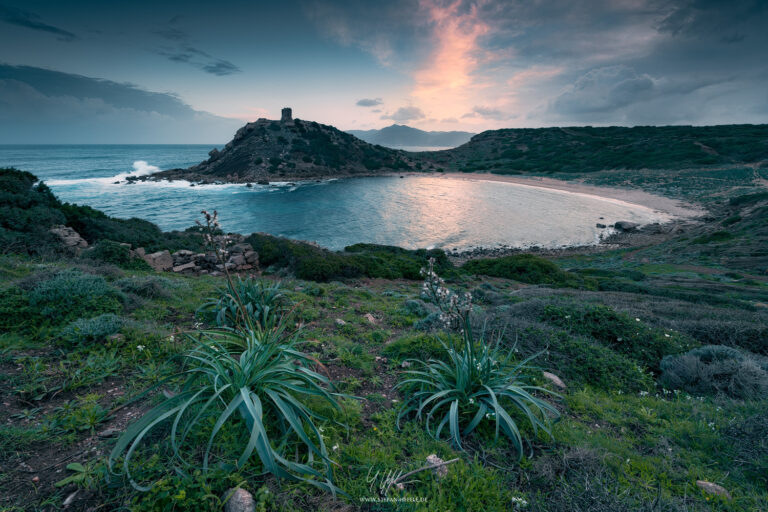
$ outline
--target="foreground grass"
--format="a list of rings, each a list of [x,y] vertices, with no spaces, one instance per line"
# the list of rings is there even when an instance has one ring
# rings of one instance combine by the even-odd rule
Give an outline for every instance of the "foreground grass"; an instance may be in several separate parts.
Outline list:
[[[654,386],[654,369],[645,366],[646,352],[612,344],[613,333],[637,327],[639,340],[669,336],[682,347],[711,343],[712,328],[733,331],[734,322],[759,326],[767,324],[766,285],[714,281],[709,273],[686,274],[686,294],[672,288],[669,278],[681,270],[675,266],[640,268],[609,253],[580,266],[642,272],[641,282],[613,274],[595,279],[643,283],[644,291],[579,290],[526,284],[503,278],[456,277],[450,286],[472,291],[478,302],[475,312],[509,349],[524,357],[544,350],[537,364],[563,378],[568,386],[558,407],[564,416],[554,429],[554,439],[532,437],[519,464],[515,448],[489,431],[474,433],[462,453],[427,436],[417,422],[409,421],[398,431],[394,421],[402,398],[394,389],[405,359],[439,354],[437,336],[450,339],[450,334],[431,331],[429,308],[418,301],[420,282],[399,280],[362,280],[322,284],[293,280],[282,281],[289,297],[297,305],[295,322],[304,324],[304,351],[321,361],[341,391],[355,397],[342,400],[342,412],[322,411],[337,421],[325,424],[323,434],[335,463],[335,484],[348,495],[333,497],[307,485],[275,481],[255,461],[239,469],[221,466],[206,474],[179,476],[162,465],[163,438],[155,438],[133,459],[143,478],[159,482],[147,494],[133,490],[121,477],[107,474],[105,460],[117,434],[159,399],[160,389],[136,401],[131,399],[179,370],[179,355],[191,347],[182,334],[200,326],[194,311],[223,284],[221,278],[166,276],[105,266],[81,267],[82,272],[102,276],[107,286],[121,293],[119,332],[88,343],[69,343],[61,338],[65,326],[42,322],[13,327],[0,335],[0,396],[4,405],[0,414],[0,506],[5,510],[57,510],[69,499],[69,509],[198,510],[219,507],[223,491],[239,484],[254,493],[263,510],[516,510],[761,510],[768,501],[767,399],[746,401],[720,396],[694,396]],[[73,264],[7,257],[0,259],[0,289],[26,289]],[[421,468],[431,453],[445,460],[458,458],[442,479],[430,471],[418,473],[402,488],[389,491],[390,502],[376,502],[387,475]],[[736,346],[750,335],[751,350],[766,350],[765,331],[719,341]],[[730,491],[732,500],[702,492],[695,480],[716,482]],[[727,288],[726,300],[704,302],[713,284]],[[576,317],[589,319],[602,314],[599,326],[576,322]],[[236,432],[224,432],[226,443],[239,444]],[[569,351],[583,355],[579,363],[569,362]],[[161,389],[173,390],[173,381],[164,383]]]

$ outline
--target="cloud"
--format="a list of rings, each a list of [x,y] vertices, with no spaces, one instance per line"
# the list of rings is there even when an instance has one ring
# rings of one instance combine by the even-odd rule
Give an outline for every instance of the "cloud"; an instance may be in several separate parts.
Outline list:
[[[173,62],[188,64],[210,74],[218,76],[225,76],[234,74],[242,71],[238,66],[227,60],[213,57],[206,52],[195,47],[191,43],[191,39],[187,33],[175,27],[167,27],[152,32],[156,35],[170,42],[175,44],[175,46],[158,49],[155,53],[166,57]],[[175,25],[180,18],[174,17],[170,23]]]
[[[389,119],[393,120],[397,122],[405,122],[423,119],[426,117],[424,113],[420,108],[413,106],[407,107],[402,107],[393,113],[387,115],[381,116],[381,119]]]
[[[554,100],[552,109],[561,114],[572,114],[599,113],[613,111],[639,101],[644,101],[652,97],[656,86],[654,80],[646,74],[639,74],[633,69],[626,66],[618,65],[593,69],[578,78],[573,85]]]
[[[195,110],[174,95],[147,91],[136,86],[38,68],[0,64],[0,139],[9,143],[215,143],[227,140],[239,125],[240,121],[224,118],[205,112]]]
[[[383,102],[381,98],[377,98],[373,99],[364,98],[357,101],[356,104],[358,106],[365,107],[369,107],[378,106],[383,104]]]
[[[58,36],[58,40],[66,42],[71,42],[78,39],[77,35],[71,32],[55,26],[43,22],[38,15],[24,10],[8,6],[0,5],[0,20],[10,24],[38,31],[45,32]]]
[[[480,118],[501,121],[510,119],[515,117],[496,108],[477,106],[475,106],[472,111],[463,115],[462,118]]]

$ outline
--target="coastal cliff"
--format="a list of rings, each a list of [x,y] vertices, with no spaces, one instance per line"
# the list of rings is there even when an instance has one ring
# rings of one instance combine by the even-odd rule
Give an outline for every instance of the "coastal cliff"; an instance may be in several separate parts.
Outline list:
[[[146,179],[181,179],[206,183],[220,182],[241,183],[315,179],[344,176],[367,175],[404,170],[416,170],[422,168],[408,153],[370,144],[331,126],[292,118],[291,108],[284,108],[281,121],[262,119],[247,124],[238,130],[232,140],[220,151],[214,148],[209,154],[209,158],[199,164],[186,169],[172,169],[153,174]]]

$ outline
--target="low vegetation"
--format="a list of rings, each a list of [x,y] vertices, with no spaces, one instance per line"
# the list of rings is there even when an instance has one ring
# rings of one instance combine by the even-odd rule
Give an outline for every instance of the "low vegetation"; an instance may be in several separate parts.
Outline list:
[[[358,244],[338,253],[262,234],[249,237],[261,260],[262,274],[222,277],[160,274],[123,259],[122,242],[168,249],[186,239],[196,251],[205,246],[199,230],[167,234],[139,226],[129,237],[122,230],[133,221],[118,221],[98,213],[73,217],[94,228],[90,245],[106,242],[104,252],[71,254],[46,237],[45,223],[70,225],[66,215],[83,207],[62,204],[26,173],[4,172],[1,206],[37,215],[32,223],[3,224],[2,236],[15,242],[0,258],[0,388],[0,489],[2,510],[220,510],[233,488],[248,489],[260,510],[468,510],[603,511],[652,509],[674,511],[761,510],[768,501],[768,392],[768,284],[757,254],[768,200],[747,189],[719,199],[710,222],[655,246],[549,258],[533,256],[483,260],[456,268],[444,253]],[[734,238],[692,244],[696,238],[727,229]],[[701,480],[721,485],[731,497],[709,493],[696,485]],[[703,250],[722,249],[721,259]],[[740,217],[724,228],[721,220]]]

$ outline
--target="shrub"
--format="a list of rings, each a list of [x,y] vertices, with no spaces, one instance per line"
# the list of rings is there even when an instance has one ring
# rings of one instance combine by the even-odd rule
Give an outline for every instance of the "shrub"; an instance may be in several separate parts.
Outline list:
[[[561,377],[571,386],[589,385],[607,391],[639,392],[652,390],[654,382],[650,374],[645,371],[633,360],[585,336],[571,336],[567,332],[548,329],[544,326],[540,328],[532,326],[510,334],[509,346],[520,351],[522,356],[526,356],[541,353],[538,359],[539,364]]]
[[[399,361],[411,358],[415,358],[425,360],[433,358],[439,358],[445,355],[445,351],[439,337],[435,335],[427,334],[416,334],[414,335],[406,335],[387,345],[384,349],[382,353],[389,358]],[[456,343],[457,339],[451,339],[450,344]]]
[[[129,247],[120,243],[109,240],[100,240],[93,248],[85,253],[89,257],[103,262],[110,263],[122,268],[132,270],[153,270],[143,259],[137,257],[133,257]]]
[[[553,262],[531,254],[517,254],[498,258],[470,260],[462,266],[462,270],[474,274],[479,274],[510,279],[531,284],[547,284],[562,287],[597,289],[597,281],[593,279],[584,277],[576,274],[564,271]]]
[[[636,361],[643,366],[657,372],[659,368],[658,363],[665,355],[681,353],[693,347],[695,342],[676,332],[667,332],[649,327],[636,318],[631,318],[626,314],[617,312],[611,308],[603,305],[550,305],[545,306],[541,320],[569,330],[573,333],[590,336],[609,347]]]
[[[408,313],[420,317],[426,317],[430,313],[430,309],[427,304],[423,301],[419,299],[410,299],[405,302],[404,306],[404,310]]]
[[[111,313],[107,313],[93,318],[82,318],[68,324],[62,331],[60,337],[65,343],[72,344],[77,344],[90,343],[104,341],[107,337],[120,331],[123,325],[123,321],[121,317]]]
[[[201,471],[207,474],[215,441],[219,438],[219,446],[215,453],[216,467],[233,454],[232,446],[239,454],[234,467],[243,468],[256,453],[264,470],[278,477],[305,482],[334,493],[338,490],[332,482],[331,462],[321,431],[314,422],[327,419],[312,411],[306,404],[312,399],[323,401],[335,409],[341,409],[332,394],[325,388],[331,384],[327,378],[312,370],[315,360],[296,349],[297,336],[282,336],[286,323],[281,319],[273,329],[223,329],[204,332],[189,337],[197,346],[186,355],[186,368],[178,377],[185,377],[181,390],[158,405],[129,427],[118,440],[108,459],[108,467],[112,472],[121,458],[123,469],[134,487],[140,490],[149,490],[152,486],[140,486],[131,475],[131,457],[146,435],[161,426],[170,427],[168,434],[172,454],[165,469],[196,467],[190,458],[202,457]],[[300,446],[307,450],[303,460],[299,460]],[[234,317],[247,317],[248,312],[238,311]],[[230,281],[230,290],[236,286]]]
[[[662,374],[659,379],[660,384],[671,389],[682,389],[689,393],[698,395],[705,394],[724,393],[734,398],[751,399],[764,398],[768,392],[768,359],[750,355],[734,348],[720,345],[707,345],[676,356],[666,356],[661,363]]]
[[[29,303],[39,315],[46,318],[52,325],[59,325],[74,319],[101,313],[118,313],[122,311],[123,294],[111,286],[100,276],[91,275],[76,271],[67,270],[59,273],[48,279],[37,284],[29,293]]]
[[[243,310],[250,320],[263,328],[274,326],[279,316],[283,314],[289,301],[283,292],[279,282],[269,285],[262,281],[238,278],[236,282],[227,285],[225,289],[221,290],[218,298],[212,298],[197,310],[198,315],[210,322],[214,322],[217,327],[245,328],[250,326],[249,321],[242,317]]]
[[[552,419],[559,420],[559,413],[555,407],[531,393],[552,393],[546,389],[530,385],[528,375],[530,358],[518,363],[512,360],[513,353],[509,351],[504,355],[499,344],[491,346],[482,337],[476,342],[473,336],[470,318],[471,298],[468,294],[461,298],[443,286],[443,282],[434,271],[434,261],[430,259],[429,266],[424,272],[425,280],[424,289],[431,295],[450,325],[456,323],[460,326],[462,337],[459,347],[451,347],[441,342],[445,359],[409,360],[415,369],[406,371],[396,386],[404,394],[404,401],[397,418],[398,427],[403,418],[412,415],[419,421],[424,421],[426,432],[437,440],[445,430],[453,445],[462,450],[462,440],[484,424],[495,424],[495,440],[502,433],[510,440],[521,458],[523,454],[523,440],[516,421],[510,414],[510,408],[523,415],[529,422],[535,435],[539,429],[551,435]]]
[[[38,313],[35,309],[30,307],[27,293],[19,287],[12,287],[0,290],[0,332],[24,331],[27,329],[35,326],[39,320]]]
[[[186,283],[173,280],[166,277],[149,275],[142,277],[130,277],[119,280],[115,283],[122,291],[150,299],[167,298],[172,296],[172,291],[186,286]]]
[[[718,242],[727,241],[736,237],[729,232],[725,231],[718,231],[710,234],[700,236],[696,238],[691,241],[692,244],[705,244],[713,242]]]

